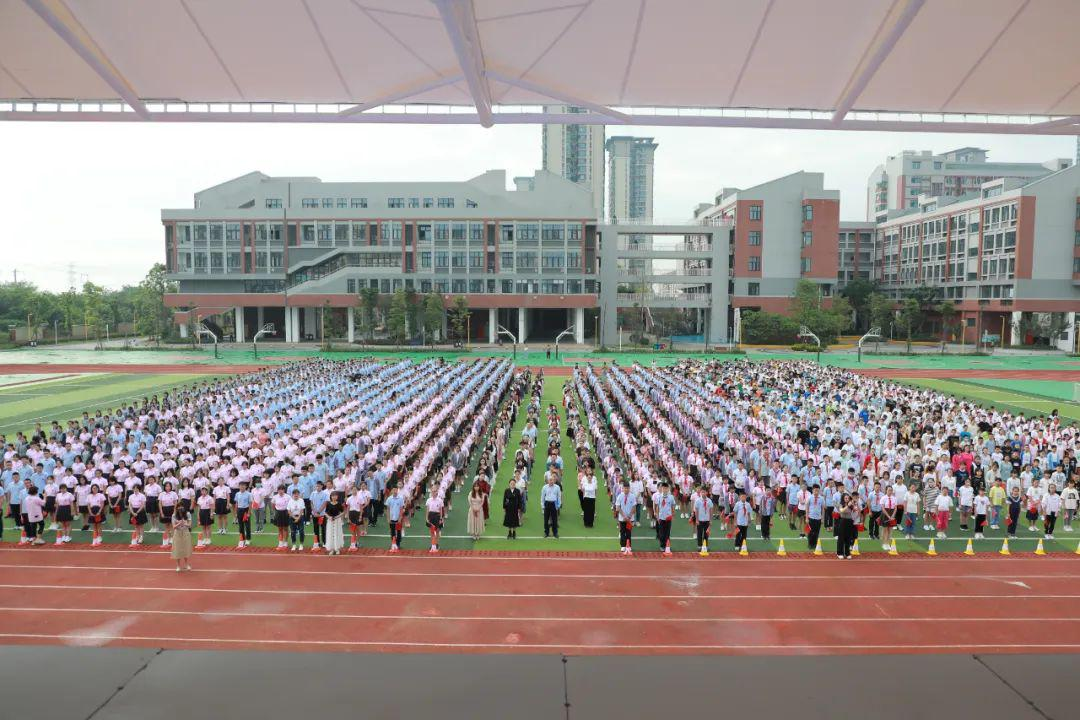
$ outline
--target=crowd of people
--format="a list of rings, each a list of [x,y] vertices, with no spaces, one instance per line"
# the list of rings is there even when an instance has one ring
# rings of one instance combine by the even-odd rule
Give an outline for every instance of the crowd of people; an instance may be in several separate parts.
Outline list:
[[[738,549],[744,547],[751,527],[768,541],[773,523],[786,521],[815,550],[824,531],[836,537],[837,557],[849,558],[860,533],[895,553],[894,532],[912,540],[920,528],[944,540],[956,515],[961,532],[982,540],[988,527],[1015,539],[1023,523],[1030,532],[1052,540],[1060,518],[1065,532],[1072,532],[1078,504],[1077,448],[1080,435],[1075,427],[1062,424],[1058,415],[1028,417],[978,405],[928,389],[915,388],[807,362],[686,361],[664,368],[575,369],[573,383],[584,402],[619,524],[621,552],[631,553],[631,535],[645,509],[663,552],[670,552],[671,524],[677,514],[694,526],[698,545],[705,549],[713,522],[718,522]]]
[[[631,554],[635,530],[647,522],[664,554],[670,554],[674,521],[686,521],[703,552],[715,527],[742,549],[752,531],[768,541],[777,523],[785,523],[815,550],[823,533],[835,536],[837,557],[849,558],[860,535],[894,553],[896,536],[913,539],[920,530],[946,539],[956,516],[960,532],[981,540],[989,527],[1013,538],[1029,532],[1051,540],[1059,530],[1070,534],[1077,512],[1077,430],[1056,416],[1020,416],[941,394],[806,362],[686,361],[667,367],[577,367],[562,389],[562,409],[542,402],[545,373],[515,368],[503,359],[471,362],[304,361],[147,398],[140,402],[3,438],[2,502],[22,544],[41,545],[47,527],[60,545],[70,542],[73,527],[90,532],[92,547],[103,543],[103,533],[130,532],[130,545],[145,544],[145,532],[158,533],[183,570],[188,554],[236,528],[240,550],[251,544],[253,533],[276,531],[278,551],[320,550],[334,555],[360,548],[367,534],[386,522],[389,550],[395,553],[418,511],[430,537],[430,552],[439,552],[442,527],[458,492],[464,497],[467,533],[476,540],[486,532],[492,496],[501,497],[507,539],[515,539],[534,493],[546,536],[557,538],[567,490],[574,483],[585,528],[596,524],[598,491],[605,483],[623,554]],[[497,475],[522,409],[526,415],[505,487],[497,488]],[[563,442],[573,445],[578,477],[564,479]],[[538,490],[529,487],[540,447],[544,477]]]
[[[505,410],[503,400],[517,376],[509,362],[489,359],[473,363],[348,361],[306,361],[145,399],[141,402],[37,429],[3,442],[2,499],[7,515],[20,529],[20,544],[41,545],[46,528],[56,531],[55,544],[70,543],[72,526],[91,531],[91,546],[101,545],[104,532],[130,531],[130,545],[143,545],[146,531],[162,533],[162,546],[172,546],[178,525],[198,526],[197,549],[237,525],[241,550],[269,523],[277,529],[277,550],[300,551],[310,531],[313,549],[335,554],[358,547],[359,540],[385,516],[390,532],[390,550],[396,551],[415,511],[421,510],[431,537],[431,551],[437,551],[443,519],[451,507],[452,493],[463,486],[466,464],[486,438],[491,422]],[[493,462],[494,446],[482,449],[481,471]],[[505,421],[501,418],[491,442],[506,441]]]

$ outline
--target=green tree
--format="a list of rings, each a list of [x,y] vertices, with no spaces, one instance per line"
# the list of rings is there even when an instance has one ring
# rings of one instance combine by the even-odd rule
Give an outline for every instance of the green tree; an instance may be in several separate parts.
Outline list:
[[[175,284],[166,280],[166,266],[158,262],[152,267],[138,287],[135,297],[135,333],[156,339],[158,342],[169,333],[172,325],[172,309],[166,306],[164,300],[166,293],[175,292]]]
[[[890,327],[893,323],[894,317],[894,305],[893,301],[882,293],[874,293],[869,297],[867,302],[871,325],[880,327],[883,336],[888,336]]]
[[[111,324],[111,308],[107,300],[104,288],[88,281],[83,286],[82,293],[84,300],[84,307],[85,323],[93,331],[98,349],[102,348],[101,339],[105,326]]]
[[[897,325],[906,335],[906,352],[911,354],[911,340],[913,331],[921,325],[923,317],[923,309],[918,299],[914,297],[907,297],[902,301],[897,321]]]
[[[390,303],[387,320],[387,328],[390,335],[398,344],[402,344],[408,335],[408,309],[406,296],[404,290],[400,289],[393,293]]]
[[[467,333],[470,313],[467,299],[463,296],[458,295],[454,300],[448,311],[448,321],[454,333],[457,340],[462,341],[468,340],[465,337]]]
[[[871,323],[869,308],[869,298],[878,291],[878,283],[864,278],[855,278],[847,283],[845,287],[840,291],[840,295],[847,299],[856,313],[856,327],[861,330],[868,328]]]
[[[379,293],[377,289],[369,286],[360,289],[358,300],[361,310],[361,315],[362,327],[370,342],[374,341],[374,331],[376,323],[376,315],[379,303]]]
[[[409,288],[404,291],[405,292],[408,323],[410,330],[414,334],[420,330],[422,324],[421,321],[422,310],[421,299],[416,290]]]
[[[833,297],[830,306],[826,307],[820,285],[808,280],[800,280],[797,284],[791,300],[791,315],[796,322],[807,327],[819,337],[823,346],[835,342],[839,335],[851,326],[851,306],[845,298]]]
[[[422,321],[421,325],[425,335],[429,342],[434,345],[437,334],[441,331],[444,314],[444,308],[442,296],[437,293],[432,292],[425,295],[423,302],[423,310],[421,314]]]
[[[955,304],[950,301],[945,301],[938,305],[936,309],[941,318],[942,330],[942,353],[944,353],[945,348],[950,332],[956,321],[958,313]]]

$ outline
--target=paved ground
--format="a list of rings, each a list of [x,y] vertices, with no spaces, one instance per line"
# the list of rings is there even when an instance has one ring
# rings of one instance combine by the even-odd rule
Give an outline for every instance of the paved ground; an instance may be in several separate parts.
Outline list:
[[[879,720],[904,720],[928,716],[1057,720],[1076,716],[1074,689],[1076,658],[1068,655],[815,657],[603,657],[549,656],[349,655],[58,647],[3,647],[0,651],[4,717],[22,720],[168,720],[179,717],[247,719],[350,716],[378,719],[395,718],[554,720],[666,717],[783,717],[811,720],[869,716]]]

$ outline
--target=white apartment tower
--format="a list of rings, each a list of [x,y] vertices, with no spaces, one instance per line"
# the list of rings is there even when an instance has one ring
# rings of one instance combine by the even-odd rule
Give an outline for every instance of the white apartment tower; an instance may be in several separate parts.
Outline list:
[[[869,178],[867,190],[867,220],[880,222],[888,217],[890,213],[918,208],[920,196],[955,198],[978,193],[983,183],[1005,178],[1026,181],[1047,175],[1070,166],[1072,162],[1066,158],[1055,158],[1042,163],[990,162],[987,158],[987,150],[973,147],[965,147],[938,154],[906,150],[898,155],[888,157],[884,163],[876,167]]]
[[[542,168],[587,188],[592,196],[596,219],[602,218],[604,204],[604,163],[605,129],[604,125],[547,124],[542,126]],[[546,106],[545,111],[549,113],[562,114],[587,113],[585,109],[573,106]]]

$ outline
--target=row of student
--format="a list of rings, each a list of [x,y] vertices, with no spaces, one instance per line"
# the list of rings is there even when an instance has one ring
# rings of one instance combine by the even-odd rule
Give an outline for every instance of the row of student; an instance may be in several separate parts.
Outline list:
[[[8,508],[18,511],[28,481],[43,495],[75,482],[75,493],[89,493],[94,482],[106,495],[114,529],[137,487],[146,500],[144,511],[152,529],[159,525],[161,497],[175,492],[194,506],[208,489],[219,533],[227,526],[221,505],[235,512],[233,503],[244,485],[253,495],[251,508],[258,528],[265,520],[266,493],[280,485],[297,486],[306,507],[319,486],[341,492],[367,481],[372,497],[372,522],[381,514],[386,482],[397,482],[411,506],[418,487],[445,465],[440,486],[471,453],[486,428],[512,373],[507,363],[337,364],[318,361],[279,368],[214,387],[200,395],[184,395],[184,402],[166,402],[108,424],[80,428],[77,436],[65,435],[62,446],[79,452],[56,463],[51,456],[59,440],[38,438],[6,444],[2,477]],[[40,477],[27,469],[52,463],[52,472]],[[423,405],[436,408],[422,417],[427,423],[412,422]],[[137,444],[133,472],[124,454]],[[86,526],[88,513],[77,513]],[[13,512],[17,523],[23,513]]]
[[[780,515],[788,514],[790,523],[803,529],[810,487],[820,487],[828,505],[824,520],[829,523],[844,505],[839,501],[846,492],[858,506],[859,525],[868,522],[873,538],[884,536],[887,546],[892,528],[900,524],[908,537],[914,535],[917,512],[904,512],[904,501],[911,493],[908,505],[919,505],[919,482],[912,487],[903,485],[904,473],[891,475],[893,482],[877,483],[872,461],[866,460],[863,472],[857,475],[851,466],[822,483],[822,476],[807,470],[813,467],[812,460],[799,468],[798,456],[786,457],[776,449],[778,472],[758,477],[756,470],[745,471],[746,461],[757,460],[757,444],[741,445],[750,457],[733,460],[727,442],[729,434],[698,432],[697,439],[707,452],[696,454],[691,444],[668,424],[666,442],[642,419],[648,417],[654,420],[675,417],[683,429],[696,427],[678,412],[680,392],[667,396],[653,388],[652,398],[660,400],[659,412],[645,411],[637,402],[642,396],[635,387],[628,393],[617,372],[606,374],[606,391],[592,372],[584,375],[609,414],[609,421],[622,442],[627,465],[633,467],[631,489],[636,499],[634,518],[656,493],[656,479],[668,474],[674,476],[680,504],[689,511],[690,493],[696,486],[708,486],[716,514],[724,516],[731,525],[736,492],[747,492],[756,513],[764,493],[775,496]],[[926,513],[940,533],[946,532],[941,519],[951,517],[941,506],[958,507],[963,530],[972,519],[979,538],[988,518],[995,527],[1007,513],[1010,534],[1016,532],[1017,496],[1022,492],[1031,531],[1039,520],[1047,537],[1052,537],[1058,513],[1063,513],[1067,529],[1076,513],[1076,481],[1069,480],[1060,496],[1054,481],[1034,473],[1010,483],[1007,478],[994,483],[989,490],[964,470],[962,462],[954,472],[950,462],[946,481],[939,484],[932,473],[927,475],[921,489],[927,494]],[[724,403],[724,393],[718,389],[705,396],[714,404]],[[812,445],[812,437],[796,432],[797,442]],[[622,401],[617,414],[607,392]],[[719,472],[708,459],[709,455],[721,459]],[[719,414],[720,421],[711,427],[723,430],[724,414]],[[781,415],[796,406],[784,406],[774,411]],[[741,417],[755,417],[762,411],[760,407]],[[850,447],[836,448],[841,459]],[[621,468],[615,464],[608,476],[615,476]],[[651,493],[641,493],[644,483],[653,489]],[[679,382],[680,378],[669,375],[664,380]],[[713,437],[723,437],[724,443],[713,442]],[[672,387],[662,382],[660,387],[668,391]],[[574,382],[583,386],[581,375]],[[681,461],[693,462],[688,469]],[[835,462],[834,472],[843,467]],[[638,367],[634,374],[646,374]],[[1057,479],[1064,477],[1059,468]],[[733,437],[731,445],[740,445]]]

